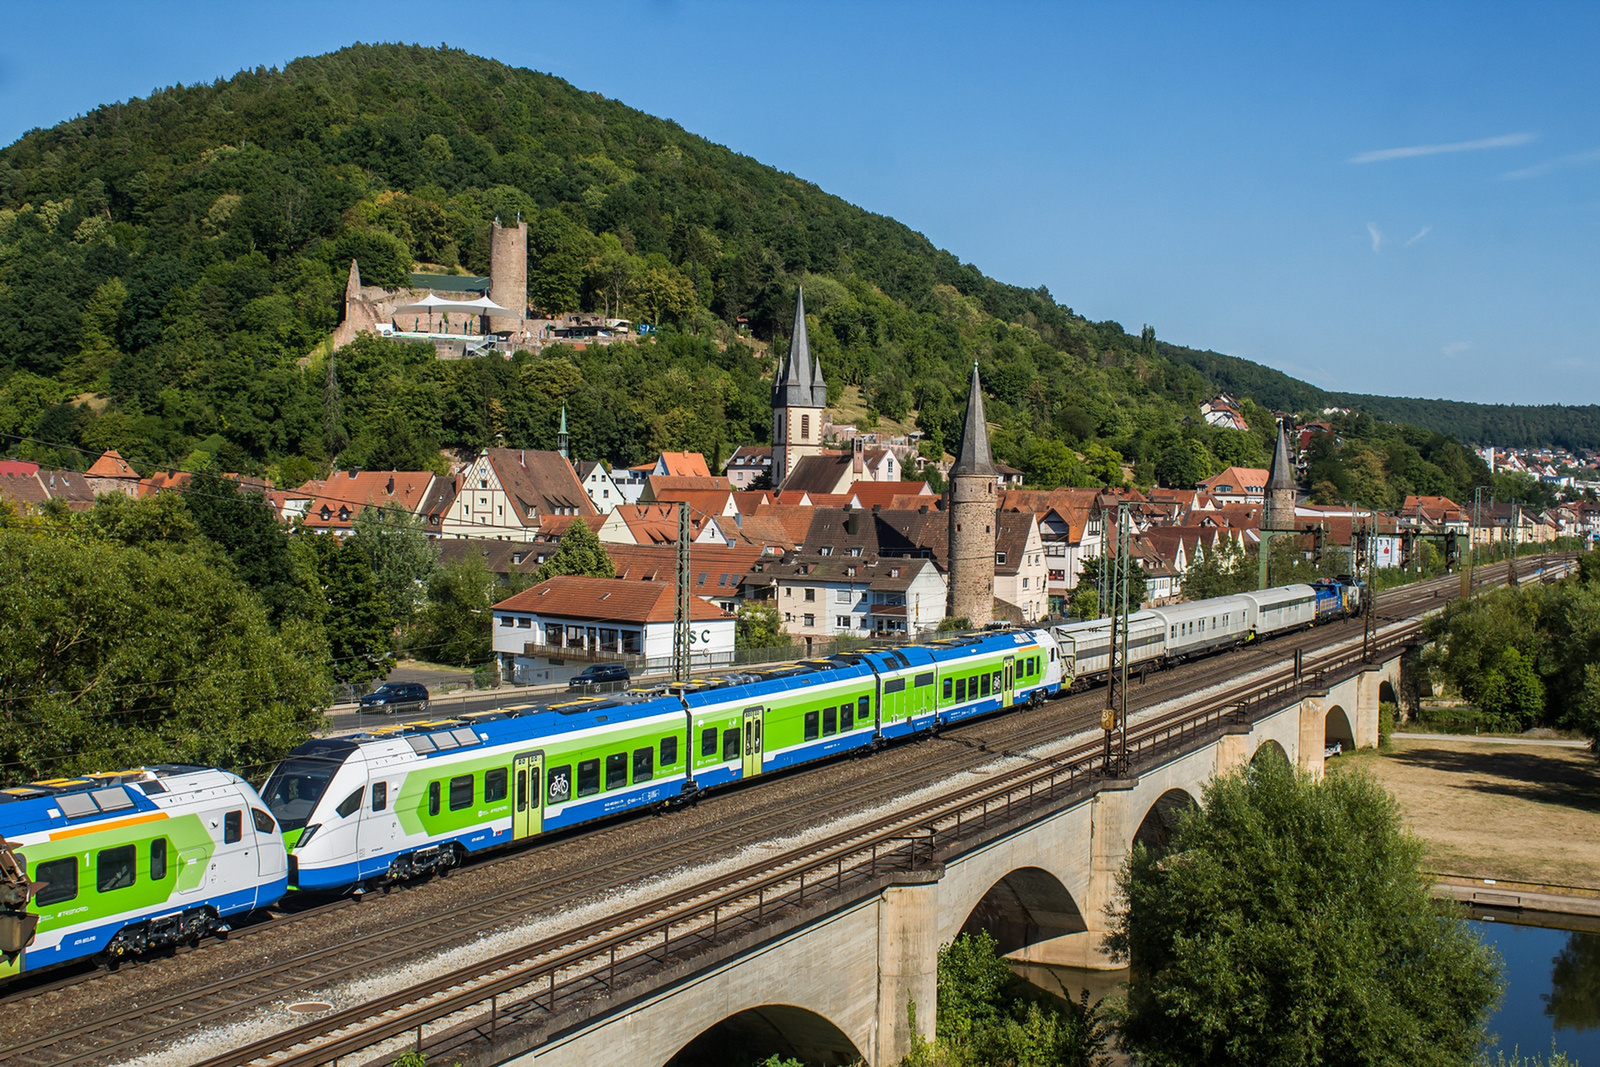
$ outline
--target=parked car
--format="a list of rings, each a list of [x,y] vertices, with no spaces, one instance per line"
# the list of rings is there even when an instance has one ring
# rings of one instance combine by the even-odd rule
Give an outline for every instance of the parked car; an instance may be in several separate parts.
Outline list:
[[[360,710],[380,710],[387,713],[403,710],[425,711],[429,706],[430,695],[428,690],[424,685],[417,683],[387,683],[373,692],[362,697],[359,702]]]
[[[610,683],[616,684],[619,689],[630,681],[631,675],[627,668],[621,664],[610,663],[592,665],[568,680],[568,689],[587,691],[592,688]]]

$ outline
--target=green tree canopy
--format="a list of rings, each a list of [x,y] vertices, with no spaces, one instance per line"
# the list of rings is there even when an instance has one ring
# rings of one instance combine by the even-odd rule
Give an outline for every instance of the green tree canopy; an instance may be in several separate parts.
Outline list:
[[[759,601],[746,601],[738,608],[736,626],[736,648],[741,650],[788,647],[792,642],[783,625],[782,617],[776,608],[770,604]]]
[[[113,506],[119,519],[105,523],[126,533],[139,526],[139,548],[112,539],[47,530],[0,529],[0,701],[8,712],[0,718],[0,757],[11,779],[100,771],[148,762],[187,762],[249,771],[259,769],[302,741],[321,718],[318,708],[328,697],[327,649],[318,625],[290,617],[274,628],[260,602],[227,562],[206,551],[150,537],[172,506],[139,502]]]
[[[419,652],[426,658],[441,662],[469,666],[483,663],[491,657],[491,637],[493,577],[479,556],[469,555],[459,562],[436,569],[428,581],[428,604],[424,614]]]
[[[1118,881],[1121,900],[1108,946],[1132,967],[1121,1034],[1126,1046],[1152,1067],[1187,1067],[1194,1064],[1464,1066],[1474,1062],[1484,1035],[1484,1022],[1500,994],[1499,964],[1491,952],[1456,918],[1440,913],[1431,899],[1418,841],[1403,830],[1395,801],[1370,776],[1354,771],[1319,778],[1294,770],[1282,759],[1263,759],[1207,785],[1204,806],[1181,817],[1163,855],[1137,844]]]
[[[425,598],[427,580],[436,565],[437,549],[426,535],[422,519],[394,501],[378,507],[365,507],[355,516],[353,542],[365,557],[392,618],[400,625],[408,624]]]
[[[540,566],[534,578],[538,582],[557,575],[573,575],[615,578],[615,566],[594,531],[580,518],[576,518],[560,539],[557,551]]]
[[[338,681],[357,684],[386,676],[393,665],[394,619],[362,547],[353,539],[346,541],[330,535],[308,535],[297,540],[295,548],[309,556],[316,575],[326,606],[322,620],[331,655],[332,673]]]

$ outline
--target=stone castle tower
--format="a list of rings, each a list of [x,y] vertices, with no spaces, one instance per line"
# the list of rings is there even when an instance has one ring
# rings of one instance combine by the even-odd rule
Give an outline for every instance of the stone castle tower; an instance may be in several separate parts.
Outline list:
[[[527,260],[528,230],[526,222],[518,221],[513,227],[502,227],[498,218],[493,221],[490,238],[490,299],[511,311],[512,315],[490,316],[490,330],[494,332],[508,331],[519,335],[524,329],[527,304]]]
[[[773,425],[772,432],[773,458],[771,479],[774,487],[780,487],[802,457],[822,453],[822,425],[827,393],[819,362],[814,361],[810,352],[802,290],[797,293],[795,317],[787,358],[779,369],[772,393]]]
[[[950,471],[946,508],[948,517],[948,554],[947,558],[948,616],[968,618],[971,627],[980,627],[993,620],[996,537],[997,471],[991,459],[979,372],[975,361],[960,443]]]
[[[1270,531],[1293,531],[1296,527],[1295,513],[1296,497],[1294,470],[1289,454],[1287,435],[1284,425],[1279,422],[1277,440],[1266,489],[1263,529]]]

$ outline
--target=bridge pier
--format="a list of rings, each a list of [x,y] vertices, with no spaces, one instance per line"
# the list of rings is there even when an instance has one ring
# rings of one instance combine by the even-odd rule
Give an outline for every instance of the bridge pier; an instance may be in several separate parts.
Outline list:
[[[937,969],[939,949],[939,873],[930,871],[925,882],[886,886],[878,901],[878,985],[877,1010],[871,1062],[875,1064],[897,1064],[912,1051],[912,1008],[916,1033],[926,1040],[933,1040],[937,1018]]]

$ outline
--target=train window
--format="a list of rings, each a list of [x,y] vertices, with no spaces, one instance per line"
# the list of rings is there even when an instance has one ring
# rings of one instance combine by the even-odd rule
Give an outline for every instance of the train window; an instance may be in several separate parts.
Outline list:
[[[824,735],[832,735],[838,732],[837,715],[837,707],[829,707],[822,710],[822,731]]]
[[[607,791],[626,787],[628,783],[627,773],[628,769],[628,756],[626,752],[610,754],[605,758],[605,787]]]
[[[600,761],[596,759],[583,761],[578,764],[577,783],[577,795],[581,797],[597,793],[600,789]]]
[[[884,690],[885,694],[901,692],[907,687],[904,678],[890,680],[884,684]]]
[[[715,727],[708,727],[703,730],[701,740],[701,756],[706,757],[714,757],[717,751],[717,731]]]
[[[678,742],[676,737],[667,737],[660,742],[660,763],[663,768],[671,767],[677,763],[677,754]],[[713,749],[714,747],[714,732],[713,734]]]
[[[160,881],[165,878],[168,870],[167,857],[167,839],[162,837],[152,840],[150,847],[150,877],[152,881]]]
[[[953,679],[947,677],[943,679],[942,690],[942,699],[949,701],[952,697],[952,691]]]
[[[933,672],[928,672],[916,676],[914,680],[914,686],[919,687],[929,686],[933,684],[935,676]]]
[[[428,790],[428,812],[430,816],[436,816],[440,813],[441,795],[440,784],[437,780],[430,783]]]
[[[96,856],[96,880],[98,892],[103,893],[130,887],[135,884],[136,870],[136,846],[130,845],[102,850]]]
[[[633,750],[633,781],[637,783],[650,781],[653,777],[655,749],[651,745]]]
[[[547,803],[556,804],[564,803],[571,798],[571,765],[562,765],[550,769],[547,776],[548,790]],[[535,793],[537,790],[537,783],[534,783]]]
[[[385,810],[387,805],[387,782],[377,782],[372,784],[371,795],[371,811],[378,812]]]
[[[242,840],[242,811],[235,810],[226,813],[224,817],[224,844],[236,843]]]
[[[264,834],[272,834],[278,829],[271,815],[261,809],[251,808],[252,821],[257,832]]]
[[[804,718],[804,740],[808,741],[815,740],[819,735],[819,713],[815,711],[805,713]]]
[[[450,780],[449,793],[449,807],[451,811],[461,810],[472,806],[474,795],[474,776],[469,774],[454,777]]]
[[[988,696],[991,692],[991,676],[986,673],[980,677],[981,696]]]
[[[850,730],[853,725],[852,721],[854,704],[850,702],[846,702],[839,707],[839,728],[841,732]]]
[[[956,702],[961,702],[966,700],[967,692],[967,681],[965,677],[956,679],[955,692],[955,698]]]
[[[871,720],[870,697],[861,697],[858,703],[858,717],[865,722]]]
[[[35,872],[35,880],[44,884],[34,895],[34,902],[41,907],[76,899],[78,890],[78,868],[77,857],[73,857],[40,863]]]
[[[508,771],[504,766],[487,770],[484,775],[484,802],[490,803],[506,799],[508,792]]]
[[[1171,628],[1170,637],[1175,638],[1177,635],[1177,626],[1174,624]]]
[[[358,788],[337,805],[336,812],[340,817],[348,817],[358,810],[362,802],[363,788]]]
[[[730,761],[740,759],[740,732],[738,728],[730,728],[723,731],[723,761]]]

